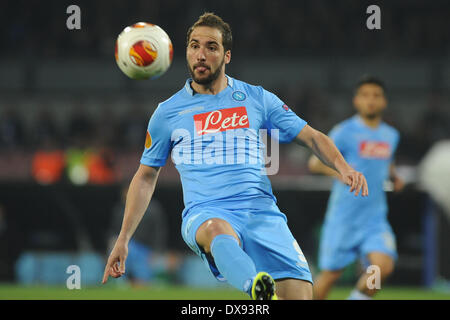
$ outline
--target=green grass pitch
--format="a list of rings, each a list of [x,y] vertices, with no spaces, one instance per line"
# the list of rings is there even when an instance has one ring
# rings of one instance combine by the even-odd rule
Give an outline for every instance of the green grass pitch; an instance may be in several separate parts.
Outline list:
[[[32,299],[49,300],[126,300],[128,299],[137,300],[234,300],[249,299],[247,295],[236,290],[227,288],[211,289],[201,289],[178,286],[168,286],[142,287],[138,288],[111,286],[85,287],[78,290],[69,290],[65,286],[53,287],[45,287],[35,286],[27,287],[11,285],[0,285],[0,300]],[[392,300],[450,300],[450,292],[440,292],[414,287],[386,287],[379,292],[375,299]],[[331,293],[329,299],[340,300],[346,299],[352,289],[348,287],[336,287]]]

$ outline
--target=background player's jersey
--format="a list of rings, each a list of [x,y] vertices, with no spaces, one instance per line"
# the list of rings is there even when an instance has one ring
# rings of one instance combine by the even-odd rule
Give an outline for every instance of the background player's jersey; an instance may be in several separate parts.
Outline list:
[[[387,213],[387,204],[386,195],[383,189],[384,183],[389,177],[389,168],[400,137],[397,130],[383,122],[376,128],[370,128],[365,124],[358,114],[334,126],[329,135],[345,158],[348,163],[356,170],[364,174],[368,183],[369,197],[356,196],[349,192],[349,187],[338,180],[334,182],[328,205],[326,219],[327,223],[337,222],[348,227],[356,226],[360,227],[365,225],[369,226],[380,221],[385,221]]]
[[[265,148],[259,129],[267,129],[269,133],[273,129],[278,129],[278,140],[283,143],[292,141],[306,124],[275,95],[258,86],[253,86],[227,76],[228,86],[216,95],[194,93],[190,84],[192,80],[188,79],[183,89],[164,102],[160,103],[149,121],[146,141],[141,163],[148,166],[160,167],[164,165],[170,153],[181,178],[185,207],[183,218],[192,207],[201,205],[210,206],[219,206],[229,209],[258,209],[275,207],[276,200],[272,192],[270,181],[264,173],[264,157],[260,158]]]

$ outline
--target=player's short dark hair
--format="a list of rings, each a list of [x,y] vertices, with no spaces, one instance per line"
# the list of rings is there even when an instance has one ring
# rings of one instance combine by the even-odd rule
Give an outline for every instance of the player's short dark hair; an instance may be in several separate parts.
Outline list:
[[[198,20],[188,29],[187,36],[186,45],[189,45],[190,36],[193,30],[197,27],[201,26],[205,26],[215,28],[221,32],[222,36],[222,43],[225,52],[232,49],[232,34],[230,25],[222,20],[223,19],[211,12],[206,12],[200,16]]]
[[[366,84],[373,84],[378,86],[383,89],[383,93],[384,92],[386,91],[386,87],[383,81],[380,79],[374,76],[370,75],[363,75],[357,83],[355,87],[355,95],[356,93],[360,87]]]

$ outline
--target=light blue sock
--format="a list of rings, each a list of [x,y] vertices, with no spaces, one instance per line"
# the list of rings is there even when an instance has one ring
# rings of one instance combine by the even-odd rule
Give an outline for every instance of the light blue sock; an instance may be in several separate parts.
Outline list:
[[[221,234],[214,238],[211,243],[211,252],[217,267],[220,272],[231,285],[239,290],[248,293],[250,293],[252,281],[257,274],[255,265],[251,258],[243,251],[235,237],[228,235]]]

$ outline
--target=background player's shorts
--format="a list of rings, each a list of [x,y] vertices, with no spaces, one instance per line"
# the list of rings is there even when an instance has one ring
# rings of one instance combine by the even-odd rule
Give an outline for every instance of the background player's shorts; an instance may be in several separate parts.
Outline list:
[[[193,208],[184,218],[182,224],[182,235],[185,242],[196,254],[200,256],[216,278],[221,281],[225,280],[218,270],[212,258],[207,256],[204,252],[198,245],[195,239],[196,233],[200,225],[209,219],[214,218],[220,218],[230,223],[240,240],[241,247],[252,259],[255,264],[257,273],[263,271],[267,272],[275,279],[292,278],[304,280],[308,281],[312,283],[312,277],[306,260],[297,242],[291,233],[287,225],[285,215],[280,212],[275,210],[261,211],[245,211],[231,210],[214,207],[215,208]]]
[[[131,274],[134,279],[145,282],[153,279],[153,273],[149,262],[150,260],[152,251],[149,247],[135,240],[131,239],[128,245],[128,253],[126,266],[127,272]]]
[[[365,268],[370,264],[367,258],[367,254],[373,252],[380,252],[389,255],[395,260],[397,259],[396,242],[395,237],[389,224],[386,220],[371,226],[369,228],[357,228],[341,227],[344,225],[330,224],[324,225],[321,237],[319,255],[319,268],[322,270],[340,270],[352,263],[359,257]]]

